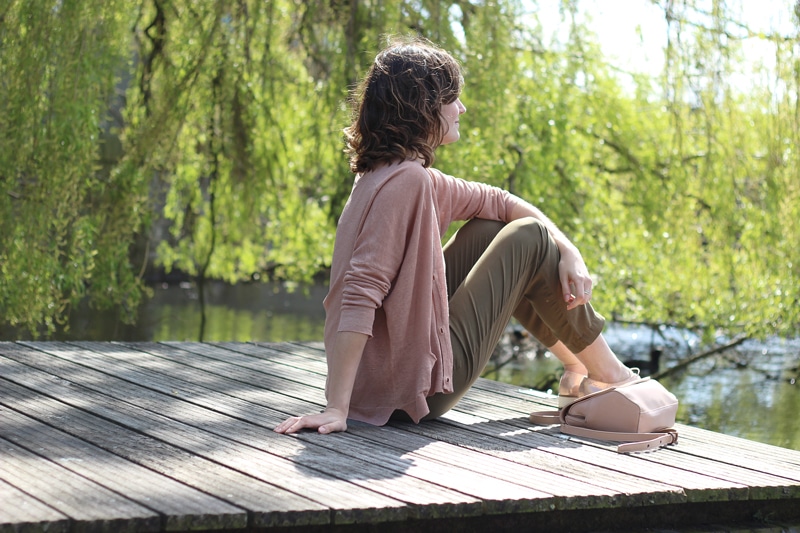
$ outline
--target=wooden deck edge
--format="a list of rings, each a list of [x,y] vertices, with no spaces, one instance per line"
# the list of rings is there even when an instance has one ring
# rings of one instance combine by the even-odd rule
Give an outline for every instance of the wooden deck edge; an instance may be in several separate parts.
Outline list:
[[[667,530],[679,528],[690,528],[696,531],[745,531],[752,533],[783,531],[794,531],[800,528],[800,499],[761,501],[737,501],[694,503],[633,507],[497,514],[426,520],[414,519],[396,522],[288,527],[250,528],[241,531],[248,533],[382,533],[466,533],[538,531],[557,533],[588,531],[596,532],[611,531],[618,533]]]

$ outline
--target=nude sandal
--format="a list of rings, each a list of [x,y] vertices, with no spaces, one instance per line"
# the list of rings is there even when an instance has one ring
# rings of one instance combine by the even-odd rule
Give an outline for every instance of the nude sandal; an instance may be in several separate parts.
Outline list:
[[[580,397],[613,387],[618,387],[633,383],[642,379],[641,377],[639,368],[631,368],[631,375],[627,378],[618,382],[612,383],[607,383],[599,381],[587,377],[579,384],[578,396]]]
[[[569,370],[565,370],[559,382],[558,395],[558,407],[561,408],[568,406],[580,397],[580,388],[582,383],[586,376]]]

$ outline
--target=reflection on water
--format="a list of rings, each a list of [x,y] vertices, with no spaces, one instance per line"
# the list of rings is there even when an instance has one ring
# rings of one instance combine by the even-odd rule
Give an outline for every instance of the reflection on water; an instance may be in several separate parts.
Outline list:
[[[796,339],[789,341],[749,342],[726,356],[712,358],[692,365],[691,371],[667,381],[678,397],[685,400],[680,413],[681,421],[714,430],[781,446],[800,450],[800,425],[797,415],[800,410],[800,387],[798,380],[800,356],[800,342]]]
[[[291,291],[281,284],[263,283],[230,285],[210,281],[205,288],[206,311],[206,325],[201,339],[201,310],[196,286],[188,283],[152,286],[154,296],[141,306],[136,325],[123,325],[113,315],[82,310],[71,316],[69,332],[60,332],[56,337],[60,340],[135,341],[265,341],[270,342],[322,340],[324,327],[324,311],[321,303],[328,289],[322,286],[301,287]]]
[[[800,340],[772,340],[764,343],[750,341],[727,353],[701,360],[683,371],[661,381],[680,398],[679,422],[771,444],[800,450],[800,386],[796,383],[800,374]],[[203,341],[266,341],[270,342],[322,340],[325,315],[321,303],[327,291],[325,286],[304,287],[292,292],[277,284],[251,284],[232,286],[212,282],[206,289],[206,324]],[[56,335],[60,340],[199,341],[201,316],[196,289],[192,285],[155,286],[153,297],[142,306],[136,326],[124,326],[107,313],[94,313],[84,310],[71,317],[69,332]],[[546,389],[553,386],[560,372],[559,362],[510,327],[506,338],[497,349],[494,368],[489,368],[485,376],[523,387]],[[665,330],[654,332],[648,329],[609,324],[605,333],[610,345],[630,365],[646,366],[651,353],[663,353],[659,362],[661,368],[669,368],[688,355],[702,351],[696,339],[681,332]]]

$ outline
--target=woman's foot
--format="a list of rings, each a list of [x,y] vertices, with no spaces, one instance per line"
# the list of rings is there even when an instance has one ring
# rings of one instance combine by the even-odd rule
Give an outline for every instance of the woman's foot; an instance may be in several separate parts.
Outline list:
[[[638,368],[630,368],[628,377],[612,383],[607,383],[586,377],[580,384],[578,392],[579,397],[585,396],[602,390],[614,387],[618,387],[638,381],[641,379]]]
[[[581,373],[565,370],[559,382],[558,395],[558,407],[562,408],[567,406],[574,402],[579,396],[580,388],[582,383],[586,377],[586,375]]]

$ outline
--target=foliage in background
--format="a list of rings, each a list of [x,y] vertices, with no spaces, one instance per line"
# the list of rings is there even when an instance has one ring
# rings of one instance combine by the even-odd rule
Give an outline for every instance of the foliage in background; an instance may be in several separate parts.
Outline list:
[[[85,297],[98,306],[117,306],[125,316],[132,317],[144,291],[136,266],[129,258],[129,248],[144,220],[143,202],[146,198],[147,184],[112,171],[99,171],[101,140],[114,93],[115,78],[127,62],[129,20],[125,16],[127,0],[102,0],[75,2],[5,2],[0,13],[0,321],[6,325],[49,331],[66,316],[68,309]]]
[[[335,224],[352,183],[342,145],[341,129],[348,123],[347,95],[389,34],[419,33],[451,51],[464,64],[466,80],[461,142],[438,151],[436,166],[451,174],[503,186],[537,204],[575,240],[599,283],[594,297],[600,311],[619,320],[686,327],[707,335],[797,335],[798,325],[800,170],[798,158],[800,65],[797,12],[792,35],[755,35],[728,0],[658,2],[668,23],[665,73],[656,81],[639,73],[619,74],[602,56],[578,0],[561,2],[563,32],[551,39],[536,17],[536,1],[357,0],[353,2],[137,0],[50,2],[12,2],[0,15],[0,270],[0,322],[50,332],[71,304],[86,296],[96,305],[133,310],[141,297],[140,268],[149,262],[189,274],[199,281],[218,278],[232,283],[257,277],[307,281],[328,266]],[[126,90],[119,130],[123,155],[99,170],[99,137],[107,125],[115,83]],[[771,43],[777,62],[743,74],[742,48],[754,41]],[[745,91],[734,83],[743,76],[764,81]]]

